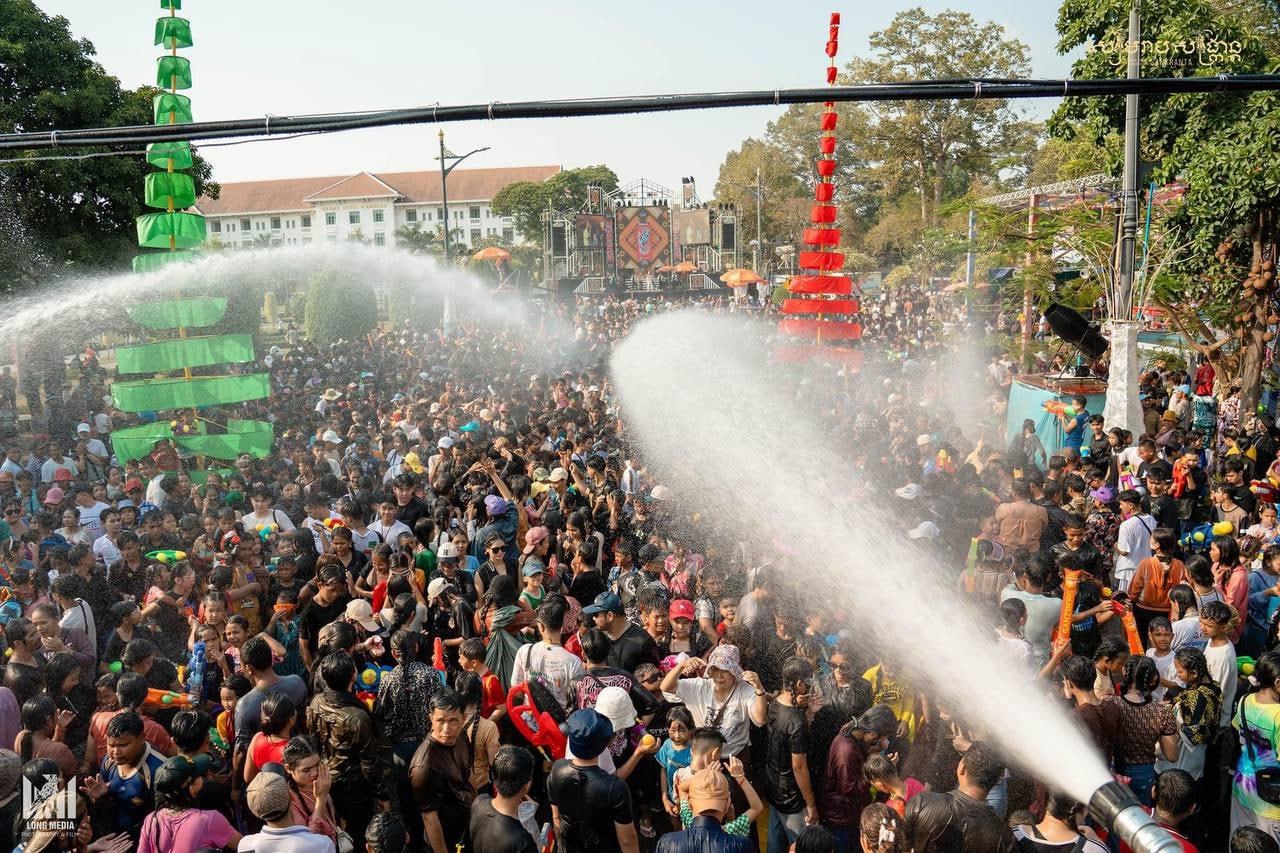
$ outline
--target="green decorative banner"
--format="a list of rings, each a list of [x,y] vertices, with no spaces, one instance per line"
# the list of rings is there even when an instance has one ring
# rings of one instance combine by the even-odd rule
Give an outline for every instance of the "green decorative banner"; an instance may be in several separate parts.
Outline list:
[[[158,18],[156,21],[154,43],[170,50],[192,47],[193,43],[190,23],[187,19],[174,16]]]
[[[160,8],[167,10],[181,11],[182,7],[182,0],[160,0]]]
[[[156,85],[161,88],[176,90],[188,89],[192,87],[192,78],[190,62],[184,57],[170,55],[159,57],[157,61],[157,68]]]
[[[152,143],[146,148],[146,159],[149,164],[160,169],[169,169],[171,164],[174,170],[190,169],[194,163],[190,143],[185,141]]]
[[[158,411],[204,407],[242,402],[267,397],[270,393],[269,375],[265,373],[258,374],[196,377],[189,380],[184,378],[154,379],[112,383],[111,391],[116,407],[127,412]]]
[[[195,201],[195,190],[193,178],[189,175],[179,172],[154,172],[145,176],[144,199],[147,206],[163,209],[173,208],[179,210],[192,206]]]
[[[188,262],[198,257],[194,252],[183,250],[182,251],[168,252],[147,253],[135,256],[132,262],[134,273],[148,273],[156,271],[171,263]]]
[[[160,125],[190,123],[194,120],[189,97],[175,93],[165,92],[153,96],[153,108],[154,124]],[[172,143],[156,143],[160,144],[174,144]]]
[[[142,247],[163,249],[172,248],[186,249],[201,246],[206,238],[206,223],[204,217],[198,214],[175,212],[150,214],[137,217],[136,223],[138,244]]]
[[[133,321],[147,328],[156,329],[197,328],[211,326],[220,321],[225,313],[228,301],[224,298],[200,297],[140,303],[126,309]],[[163,252],[155,255],[144,255],[138,257],[167,257]]]
[[[204,422],[196,422],[198,433],[175,436],[169,422],[160,422],[117,430],[111,433],[112,447],[117,457],[123,461],[146,458],[155,448],[156,441],[172,439],[177,445],[198,455],[219,459],[233,459],[242,453],[248,453],[256,458],[263,458],[270,453],[274,439],[272,424],[260,421],[230,419],[225,433],[209,433]],[[207,474],[197,477],[198,469],[190,472],[194,482],[203,482]],[[223,477],[229,476],[234,471],[225,471]]]
[[[181,338],[116,349],[118,371],[123,374],[160,372],[228,363],[245,363],[255,361],[252,337],[247,334],[224,335]]]

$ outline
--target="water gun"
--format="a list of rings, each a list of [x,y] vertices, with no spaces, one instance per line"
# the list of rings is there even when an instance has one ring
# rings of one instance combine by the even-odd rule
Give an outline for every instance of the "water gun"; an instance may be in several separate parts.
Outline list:
[[[1074,612],[1076,596],[1082,572],[1078,570],[1069,570],[1065,572],[1062,586],[1063,600],[1057,632],[1058,641],[1066,641],[1071,636],[1071,619]]]
[[[331,532],[336,528],[346,526],[344,522],[340,519],[328,518],[322,522],[323,526],[329,531]]]
[[[1280,502],[1280,488],[1268,480],[1253,480],[1250,484],[1250,490],[1256,495],[1258,500],[1265,503],[1274,504]]]
[[[507,697],[508,717],[526,740],[554,760],[558,760],[564,757],[568,740],[556,722],[547,711],[541,711],[537,708],[526,682],[511,687]]]
[[[168,549],[148,551],[144,556],[148,560],[155,561],[165,565],[184,560],[188,557],[185,551]]]
[[[270,536],[276,532],[276,524],[258,524],[255,529],[263,543],[266,544],[269,540]]]
[[[357,690],[355,694],[358,699],[365,704],[370,713],[373,713],[376,699],[376,692],[365,690]]]
[[[433,668],[438,671],[442,684],[447,687],[448,686],[446,674],[447,667],[445,658],[443,640],[439,636],[434,639],[432,664]]]
[[[1120,615],[1128,643],[1130,654],[1136,656],[1142,655],[1144,652],[1143,646],[1136,622],[1136,619],[1131,609],[1126,607]]]
[[[1256,666],[1256,661],[1253,657],[1247,656],[1238,656],[1236,660],[1239,675],[1247,677],[1254,673]]]
[[[1205,523],[1195,527],[1180,539],[1181,546],[1192,551],[1202,551],[1207,549],[1212,539],[1214,524]]]
[[[168,690],[149,688],[143,705],[154,707],[178,707],[187,708],[192,707],[194,703],[190,695]]]
[[[1068,417],[1074,417],[1077,413],[1072,404],[1056,400],[1050,400],[1042,402],[1042,408],[1051,413],[1057,415],[1064,415]]]
[[[936,464],[939,469],[949,474],[955,474],[956,468],[949,454],[945,449],[940,449],[936,456]]]
[[[363,691],[370,691],[376,694],[382,678],[384,674],[391,671],[393,667],[384,665],[370,664],[361,671],[357,679],[357,686]]]
[[[194,697],[198,701],[203,700],[204,694],[203,685],[206,668],[206,645],[204,641],[196,641],[189,657],[186,669],[187,677],[185,681],[188,694]]]

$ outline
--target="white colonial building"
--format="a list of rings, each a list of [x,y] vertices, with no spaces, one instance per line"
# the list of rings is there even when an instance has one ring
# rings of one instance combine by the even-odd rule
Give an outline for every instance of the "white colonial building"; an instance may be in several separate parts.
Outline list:
[[[248,248],[258,245],[287,246],[361,238],[375,245],[395,246],[399,227],[416,225],[426,232],[440,233],[444,215],[439,171],[384,173],[361,172],[355,175],[222,183],[219,199],[199,198],[195,208],[207,218],[209,240],[230,247]],[[511,218],[496,215],[489,205],[499,190],[512,183],[545,180],[562,171],[558,165],[455,170],[448,175],[449,230],[455,240],[470,248],[486,237],[496,237],[509,244],[523,242],[527,236],[515,232]]]

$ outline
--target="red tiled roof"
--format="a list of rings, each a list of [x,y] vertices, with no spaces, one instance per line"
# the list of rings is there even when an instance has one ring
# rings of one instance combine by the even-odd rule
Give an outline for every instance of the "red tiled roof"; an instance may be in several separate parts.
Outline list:
[[[220,216],[244,213],[307,210],[316,201],[355,197],[388,197],[387,187],[399,195],[398,203],[439,203],[442,197],[439,171],[417,172],[376,173],[276,180],[221,183],[220,197],[215,200],[202,196],[197,202],[198,209],[207,216]],[[457,169],[450,173],[448,180],[449,198],[458,202],[489,200],[503,187],[516,182],[545,180],[561,172],[560,166],[526,166],[480,169]]]

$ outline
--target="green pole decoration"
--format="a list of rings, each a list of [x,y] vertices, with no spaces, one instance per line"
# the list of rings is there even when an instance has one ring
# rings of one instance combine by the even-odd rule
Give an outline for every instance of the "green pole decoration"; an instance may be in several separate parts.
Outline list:
[[[110,390],[117,407],[126,412],[155,414],[155,420],[113,431],[111,440],[118,459],[127,460],[149,457],[159,441],[170,441],[201,459],[229,460],[244,452],[262,458],[272,450],[274,428],[268,422],[230,418],[221,424],[210,409],[264,398],[270,395],[269,378],[265,373],[198,375],[192,369],[256,362],[251,334],[188,335],[188,330],[213,327],[225,317],[227,299],[180,294],[176,297],[139,303],[126,308],[132,320],[147,331],[177,334],[117,349],[118,370],[123,374],[152,376],[113,383]],[[205,218],[192,210],[197,198],[194,178],[186,172],[195,165],[189,141],[148,144],[145,161],[157,170],[144,178],[144,203],[157,211],[136,217],[138,246],[163,250],[137,255],[132,262],[136,273],[156,272],[170,264],[191,261],[206,238]],[[157,84],[163,91],[153,97],[153,120],[158,126],[193,123],[191,99],[178,91],[192,87],[191,62],[177,52],[194,45],[190,21],[177,15],[182,0],[160,0],[160,7],[169,13],[155,21],[154,42],[169,52],[157,59]],[[177,414],[170,419],[159,416],[162,411]]]

